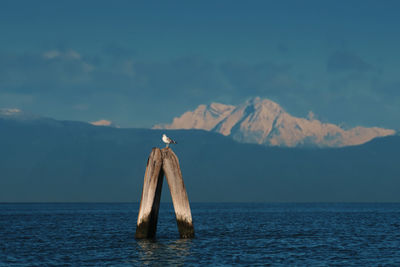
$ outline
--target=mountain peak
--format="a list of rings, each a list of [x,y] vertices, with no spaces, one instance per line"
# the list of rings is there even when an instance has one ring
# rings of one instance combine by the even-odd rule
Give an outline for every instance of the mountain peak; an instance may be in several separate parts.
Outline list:
[[[160,124],[153,126],[153,129],[199,129],[210,130],[215,127],[218,123],[231,113],[235,106],[227,105],[219,103],[212,103],[208,105],[199,105],[194,111],[190,111],[186,112],[180,117],[174,118],[172,124]]]
[[[193,111],[185,112],[182,116],[174,118],[172,124],[164,124],[156,125],[152,128],[159,129],[201,129],[220,133],[226,136],[230,136],[237,141],[245,143],[254,143],[275,146],[293,147],[298,146],[337,147],[362,144],[376,137],[391,135],[395,134],[394,130],[375,127],[371,128],[361,127],[357,127],[347,130],[345,130],[338,126],[330,123],[323,123],[315,118],[314,113],[310,112],[307,118],[301,118],[295,117],[286,112],[280,105],[275,102],[268,99],[262,99],[259,97],[255,97],[238,106],[234,106],[217,103],[212,103],[209,105],[200,105]]]
[[[254,97],[254,98],[247,100],[245,103],[249,105],[252,105],[260,107],[264,107],[274,109],[282,109],[282,107],[277,103],[269,99],[263,99],[259,97]]]
[[[268,99],[262,99],[259,97],[255,97],[255,98],[248,100],[244,103],[243,107],[245,107],[247,113],[251,112],[258,116],[267,117],[275,117],[285,112],[285,110],[277,103]]]
[[[115,127],[119,128],[112,122],[112,121],[104,119],[100,119],[100,120],[89,122],[91,125],[98,126]]]

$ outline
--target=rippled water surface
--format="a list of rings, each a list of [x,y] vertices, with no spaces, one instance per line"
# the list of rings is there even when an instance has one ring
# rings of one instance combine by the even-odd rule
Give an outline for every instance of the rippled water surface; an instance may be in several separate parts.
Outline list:
[[[244,265],[343,265],[367,266],[376,265],[400,266],[400,204],[205,204],[191,204],[196,235],[195,239],[179,240],[172,204],[161,204],[156,240],[134,240],[137,212],[140,204],[0,204],[0,266],[65,265],[83,266],[92,265],[108,265],[128,266],[132,265],[185,266],[198,265],[203,266]]]

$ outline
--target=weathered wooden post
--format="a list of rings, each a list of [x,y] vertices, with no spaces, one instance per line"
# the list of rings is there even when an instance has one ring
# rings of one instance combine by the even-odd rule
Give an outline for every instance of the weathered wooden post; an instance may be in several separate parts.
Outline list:
[[[182,175],[179,164],[179,160],[171,148],[163,148],[162,153],[163,163],[162,168],[165,174],[170,190],[174,208],[179,232],[181,238],[189,238],[194,237],[194,230],[189,202],[186,190],[183,181]]]
[[[189,202],[186,190],[183,181],[178,159],[174,152],[169,148],[165,148],[161,150],[158,148],[153,148],[148,160],[145,174],[142,194],[137,223],[136,233],[135,237],[139,239],[144,238],[154,238],[156,233],[158,214],[164,173],[165,173],[171,194],[177,222],[179,232],[181,238],[190,238],[194,237],[194,230]]]
[[[159,148],[153,148],[148,160],[146,169],[145,174],[142,194],[137,222],[136,234],[135,237],[138,238],[151,238],[155,237],[157,225],[158,213],[159,209],[162,185],[163,181],[162,160],[162,156],[161,152]]]

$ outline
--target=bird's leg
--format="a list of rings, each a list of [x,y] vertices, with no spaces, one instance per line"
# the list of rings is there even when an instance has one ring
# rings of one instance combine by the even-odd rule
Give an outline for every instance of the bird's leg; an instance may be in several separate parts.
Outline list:
[[[167,149],[169,147],[169,143],[167,143],[166,145]]]

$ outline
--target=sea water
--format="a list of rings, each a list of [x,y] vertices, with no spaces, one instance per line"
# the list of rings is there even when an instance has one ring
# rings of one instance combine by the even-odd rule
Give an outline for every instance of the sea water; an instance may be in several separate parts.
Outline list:
[[[342,265],[349,266],[374,266],[379,265],[400,266],[400,204],[287,204],[191,203],[196,238],[180,240],[171,203],[161,203],[156,240],[134,240],[136,221],[139,203],[127,203],[123,204],[0,204],[0,266],[102,266],[141,266],[145,265],[168,266],[261,266],[265,265],[300,266]]]

